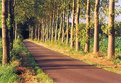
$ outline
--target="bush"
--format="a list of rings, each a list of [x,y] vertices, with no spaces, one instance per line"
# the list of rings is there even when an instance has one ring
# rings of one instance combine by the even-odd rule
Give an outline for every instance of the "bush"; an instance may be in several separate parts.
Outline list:
[[[22,50],[26,50],[22,47],[23,45],[23,44],[21,40],[17,39],[18,40],[14,41],[13,48],[10,53],[11,58],[12,62],[14,60],[21,60],[21,54],[25,52],[25,51]]]
[[[12,83],[18,80],[18,77],[15,72],[15,68],[13,66],[9,65],[1,66],[0,64],[0,83]]]
[[[117,64],[121,65],[121,56],[116,56],[114,60],[113,59],[113,63],[117,65]]]
[[[0,63],[0,83],[12,83],[18,80],[19,78],[16,73],[15,67],[16,66],[11,63],[7,65],[1,65]],[[19,49],[18,48],[20,44],[20,41],[15,41],[14,43],[14,47],[12,51],[11,52],[11,59],[12,57],[17,55],[19,51],[18,52]],[[1,64],[2,54],[2,42],[0,38],[0,62]]]
[[[108,38],[103,36],[104,37],[100,37],[100,52],[104,55],[108,54],[107,53],[108,42]],[[120,55],[121,53],[121,37],[116,37],[115,40],[115,53],[116,55]],[[94,42],[92,37],[90,40],[90,46],[91,44],[90,48],[92,52],[93,49],[93,44]]]

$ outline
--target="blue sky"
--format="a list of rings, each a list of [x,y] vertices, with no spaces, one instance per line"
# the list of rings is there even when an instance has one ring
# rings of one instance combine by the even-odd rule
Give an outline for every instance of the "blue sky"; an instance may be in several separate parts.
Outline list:
[[[117,16],[116,16],[115,20],[119,22],[121,22],[121,14]],[[119,1],[115,4],[118,5],[120,5],[120,9],[121,7],[121,0],[117,0]],[[80,22],[85,22],[85,20],[80,19]],[[72,22],[72,19],[70,17],[70,22]],[[106,16],[107,20],[108,20],[108,18]],[[107,22],[109,21],[105,21]]]

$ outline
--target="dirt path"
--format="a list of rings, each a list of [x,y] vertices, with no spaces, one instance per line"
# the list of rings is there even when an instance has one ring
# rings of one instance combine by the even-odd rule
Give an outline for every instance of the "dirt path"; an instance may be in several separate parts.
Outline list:
[[[25,46],[28,48],[31,53],[35,58],[35,59],[39,65],[44,71],[46,73],[52,78],[53,78],[56,83],[121,83],[121,75],[109,72],[102,69],[96,67],[92,65],[89,65],[78,60],[70,58],[71,57],[65,56],[62,54],[51,50],[28,41],[24,41]]]

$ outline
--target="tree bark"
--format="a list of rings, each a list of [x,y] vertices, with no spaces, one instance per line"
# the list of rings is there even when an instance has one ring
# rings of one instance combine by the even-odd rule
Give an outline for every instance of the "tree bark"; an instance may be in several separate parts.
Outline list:
[[[100,0],[95,0],[95,6],[94,19],[94,45],[93,52],[94,54],[98,54],[99,50],[99,6]]]
[[[52,26],[51,25],[52,21],[51,23],[51,18],[50,16],[49,27],[49,39],[51,42],[51,36],[52,34],[51,31],[52,33],[51,28]]]
[[[45,24],[45,41],[47,41],[48,31],[47,33],[48,27],[47,29],[47,24]]]
[[[80,50],[79,49],[79,21],[80,9],[80,0],[77,0],[77,4],[76,13],[76,51]]]
[[[67,17],[67,21],[66,34],[66,45],[68,45],[69,41],[69,13],[71,12],[68,12]]]
[[[55,33],[55,42],[57,40],[57,36],[58,24],[59,16],[57,11],[57,14],[56,22]]]
[[[33,38],[37,40],[37,33],[38,29],[37,25],[35,25],[34,30],[35,37]]]
[[[114,57],[115,53],[115,34],[114,25],[114,21],[115,11],[114,13],[115,7],[115,0],[109,0],[109,14],[108,27],[109,28],[108,35],[108,50],[107,54],[108,52],[108,57],[109,59]]]
[[[14,48],[13,47],[14,34],[15,21],[14,20],[14,0],[9,0],[9,7],[10,19],[10,49]]]
[[[38,42],[40,39],[40,27],[38,23]]]
[[[31,30],[32,32],[30,25],[28,26],[29,30],[29,39],[32,39],[31,34]]]
[[[2,63],[4,65],[8,63],[9,61],[9,49],[8,42],[9,44],[8,37],[8,30],[7,25],[8,11],[8,0],[2,0],[2,44],[3,50]]]
[[[58,39],[59,41],[61,36],[62,30],[62,15],[60,15],[60,22],[58,35]]]
[[[63,11],[62,24],[62,44],[64,42],[65,32],[64,27],[65,29],[65,10]]]
[[[51,26],[51,41],[53,41],[54,37],[53,39],[54,31],[54,12],[52,16],[52,20],[51,23],[52,21]]]
[[[32,27],[32,40],[34,40],[34,27]]]
[[[42,40],[42,24],[40,22],[40,40]]]
[[[15,40],[17,40],[17,34],[18,28],[17,23],[15,23]]]
[[[90,37],[90,26],[89,28],[90,24],[90,0],[87,0],[87,4],[86,15],[86,38],[84,52],[86,52],[84,53],[89,52],[90,40],[89,41]]]
[[[73,4],[72,13],[72,21],[71,32],[70,43],[70,47],[73,48],[73,32],[75,19],[75,0],[73,0]]]
[[[49,42],[49,35],[50,37],[49,33],[50,35],[49,30],[50,28],[49,21],[48,19],[47,23],[48,21],[47,26],[47,39]]]

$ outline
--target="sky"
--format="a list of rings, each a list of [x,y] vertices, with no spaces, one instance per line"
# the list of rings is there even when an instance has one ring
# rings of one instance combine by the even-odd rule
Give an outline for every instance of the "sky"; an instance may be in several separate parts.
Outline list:
[[[121,14],[119,15],[115,18],[116,21],[121,22]],[[121,7],[121,0],[118,0],[118,4],[117,2],[116,5],[120,5]]]
[[[121,14],[117,16],[116,15],[115,21],[120,22],[121,22]],[[120,5],[120,9],[121,7],[121,0],[117,0],[119,1],[115,4],[117,5]],[[80,18],[80,23],[83,22],[85,22],[85,20],[81,19]],[[70,22],[72,22],[72,19],[70,17]],[[108,18],[106,19],[108,20]],[[108,22],[109,21],[107,21],[107,22]]]

